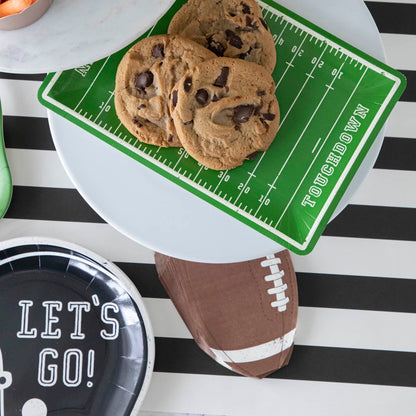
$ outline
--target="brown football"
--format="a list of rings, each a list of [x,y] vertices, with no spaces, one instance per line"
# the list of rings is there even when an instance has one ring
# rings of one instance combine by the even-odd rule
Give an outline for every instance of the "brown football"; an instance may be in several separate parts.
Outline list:
[[[298,294],[296,277],[290,255],[286,249],[278,253],[260,259],[238,263],[220,264],[207,264],[181,260],[156,253],[155,261],[160,280],[199,347],[215,360],[229,369],[249,377],[262,378],[288,364],[293,349],[298,310]]]

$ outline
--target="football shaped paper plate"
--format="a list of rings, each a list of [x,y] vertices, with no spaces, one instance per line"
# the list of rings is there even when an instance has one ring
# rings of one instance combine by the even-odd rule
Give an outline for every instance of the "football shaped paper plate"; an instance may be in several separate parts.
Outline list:
[[[156,253],[155,260],[160,280],[195,340],[202,350],[219,363],[233,371],[249,377],[262,378],[288,364],[293,348],[296,329],[298,309],[298,294],[296,277],[288,249],[260,259],[238,263],[220,264],[205,264],[181,260]]]

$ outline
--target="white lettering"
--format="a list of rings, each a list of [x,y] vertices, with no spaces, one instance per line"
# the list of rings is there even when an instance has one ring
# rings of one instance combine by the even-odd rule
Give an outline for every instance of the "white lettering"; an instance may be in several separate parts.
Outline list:
[[[71,339],[81,340],[85,339],[85,335],[82,331],[82,311],[89,312],[90,310],[90,302],[69,302],[67,306],[69,312],[75,311],[75,319],[74,332],[70,334]]]
[[[21,308],[22,306],[21,325],[21,329],[16,334],[18,338],[36,338],[37,336],[37,329],[33,328],[29,330],[28,325],[29,327],[29,309],[33,306],[33,302],[29,300],[22,300],[18,303]]]
[[[57,329],[53,330],[52,325],[59,322],[59,318],[53,315],[53,310],[62,311],[62,302],[58,301],[46,301],[41,304],[46,308],[45,327],[45,331],[41,333],[41,337],[45,339],[61,339],[61,330],[57,328]]]
[[[112,329],[110,333],[105,330],[101,330],[100,334],[103,339],[109,340],[113,340],[118,338],[119,332],[119,323],[117,319],[108,316],[108,311],[112,309],[115,313],[119,313],[119,308],[117,304],[111,303],[106,303],[102,306],[101,315],[102,323],[106,324],[111,325]]]

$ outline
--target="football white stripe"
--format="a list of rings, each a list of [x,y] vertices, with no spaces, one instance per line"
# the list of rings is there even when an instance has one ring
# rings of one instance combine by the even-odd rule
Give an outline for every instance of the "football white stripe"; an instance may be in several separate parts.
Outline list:
[[[367,416],[371,415],[388,416],[401,413],[400,409],[414,409],[415,389],[389,386],[382,386],[291,380],[268,379],[258,380],[242,377],[181,374],[155,372],[151,384],[141,410],[161,412],[198,413],[202,414],[236,416],[271,415],[281,415],[302,416],[309,415],[332,416]],[[410,416],[410,412],[405,415]]]
[[[375,311],[370,311],[324,308],[300,307],[299,310],[297,330],[295,341],[296,345],[376,350],[410,352],[416,352],[416,332],[407,329],[416,327],[416,314]],[[181,338],[187,339],[193,338],[170,300],[164,299],[145,298],[144,303],[151,319],[154,332],[156,337]],[[226,356],[222,356],[221,352],[217,352],[218,357],[227,362],[232,353],[226,352]]]
[[[225,351],[212,348],[211,349],[220,363],[224,362],[227,363],[245,363],[257,361],[274,356],[291,347],[293,343],[296,330],[295,329],[283,335],[284,336],[262,344],[256,345],[252,347],[236,350],[225,350]]]

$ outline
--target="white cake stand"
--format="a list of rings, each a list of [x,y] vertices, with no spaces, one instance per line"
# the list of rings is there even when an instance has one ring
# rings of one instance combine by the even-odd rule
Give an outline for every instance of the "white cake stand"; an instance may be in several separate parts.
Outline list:
[[[228,215],[174,184],[85,131],[54,113],[48,112],[53,137],[57,150],[66,169],[78,190],[90,205],[112,226],[139,243],[161,253],[186,260],[215,263],[234,262],[257,258],[282,250],[281,246]],[[384,49],[376,26],[363,0],[320,0],[319,4],[309,0],[281,0],[280,3],[380,60],[385,61]],[[384,132],[380,133],[336,210],[334,216],[341,212],[373,166],[382,144]]]

